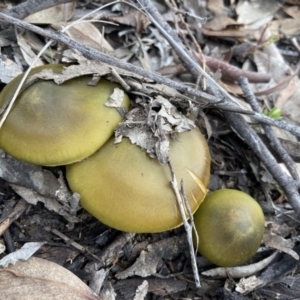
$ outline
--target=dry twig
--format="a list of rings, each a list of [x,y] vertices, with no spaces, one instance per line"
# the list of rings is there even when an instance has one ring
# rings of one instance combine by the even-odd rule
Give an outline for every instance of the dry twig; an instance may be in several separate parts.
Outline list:
[[[269,140],[271,146],[278,154],[279,155],[289,171],[293,178],[296,182],[297,184],[299,188],[300,186],[300,181],[299,176],[295,163],[283,146],[281,144],[279,140],[269,125],[262,124],[262,127],[265,133]],[[243,91],[246,99],[249,103],[254,111],[259,112],[257,113],[262,113],[262,111],[251,89],[248,81],[247,78],[245,78],[241,77],[240,79],[239,77],[239,84]]]
[[[28,0],[18,5],[14,6],[9,10],[6,12],[11,16],[19,19],[23,19],[32,14],[43,10],[57,5],[66,3],[73,2],[73,0]]]
[[[34,25],[18,20],[0,12],[0,21],[10,23],[22,28],[32,31],[42,36],[55,40],[79,51],[86,57],[91,60],[100,61],[108,64],[128,71],[150,79],[155,82],[160,83],[175,89],[184,94],[198,98],[199,103],[203,103],[203,101],[213,106],[216,105],[219,109],[238,112],[244,114],[250,114],[252,118],[263,123],[274,126],[288,131],[300,138],[300,128],[296,126],[287,123],[281,120],[274,120],[261,114],[246,110],[236,106],[236,105],[226,102],[218,100],[221,99],[225,99],[222,96],[220,97],[213,96],[209,94],[189,87],[185,85],[162,76],[156,73],[147,71],[139,67],[107,55],[87,46],[81,44],[62,34],[62,33],[51,30],[43,29]]]

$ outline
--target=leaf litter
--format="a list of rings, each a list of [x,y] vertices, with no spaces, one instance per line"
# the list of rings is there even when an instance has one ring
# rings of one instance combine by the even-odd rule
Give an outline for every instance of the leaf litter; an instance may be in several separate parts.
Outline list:
[[[297,10],[299,3],[274,5],[274,1],[238,1],[237,9],[224,5],[223,1],[207,1],[207,6],[198,6],[197,1],[185,0],[182,7],[186,13],[186,24],[179,24],[180,19],[170,8],[157,3],[160,14],[180,31],[186,33],[185,25],[191,29],[201,45],[206,55],[216,54],[226,62],[230,61],[240,66],[243,61],[245,70],[255,71],[256,67],[261,74],[271,74],[272,80],[268,83],[256,83],[253,87],[259,91],[265,91],[260,105],[273,109],[275,105],[281,108],[284,116],[298,122],[297,95],[298,77],[293,75],[293,64],[287,63],[287,57],[283,53],[284,44],[280,43],[275,44],[274,40],[289,42],[285,35],[298,35]],[[205,294],[209,299],[212,294],[209,289],[196,291],[177,278],[152,278],[167,269],[163,260],[172,260],[178,264],[185,260],[184,253],[187,248],[171,249],[167,243],[174,241],[175,237],[170,233],[164,235],[156,234],[151,237],[141,235],[131,236],[120,240],[118,251],[100,267],[112,267],[104,276],[103,268],[98,272],[103,275],[100,290],[101,299],[115,299],[118,294],[130,299],[145,299],[149,294],[162,295],[175,294],[182,290],[181,297],[191,297]],[[195,125],[182,111],[182,100],[184,95],[179,95],[177,91],[132,73],[114,67],[117,73],[132,87],[134,82],[146,95],[137,95],[133,110],[125,114],[125,118],[116,131],[116,142],[120,142],[124,136],[141,147],[152,157],[157,157],[162,163],[166,162],[168,151],[168,138],[176,138],[177,133],[192,129]],[[71,214],[70,196],[62,187],[57,170],[50,170],[34,166],[20,165],[12,161],[6,162],[7,156],[1,163],[1,177],[10,184],[3,190],[10,196],[12,188],[34,205],[31,210],[37,209],[37,202],[44,203],[45,207],[64,217],[67,222],[76,222],[80,219],[84,221],[83,230],[88,229],[93,232],[106,232],[107,228],[97,229],[100,225],[88,216],[81,214],[74,199],[74,209]],[[251,157],[251,153],[240,146],[236,139],[229,137],[220,130],[224,121],[217,112],[212,113],[204,108],[209,122],[214,124],[212,135],[215,144],[209,144],[214,160],[213,168],[217,187],[236,187],[252,191],[261,202],[264,194],[254,186],[263,183],[268,186],[267,192],[274,199],[279,196],[280,191],[273,180],[265,181],[266,170]],[[90,32],[106,32],[113,50],[119,42],[130,49],[130,43],[126,43],[121,37],[134,41],[135,49],[138,44],[141,51],[122,51],[128,61],[146,66],[153,70],[178,63],[178,58],[172,54],[172,50],[161,36],[159,31],[148,23],[140,13],[132,18],[134,11],[117,5],[109,18],[120,24],[120,28],[107,25],[106,29],[94,23]],[[236,293],[245,294],[254,291],[263,294],[266,289],[271,294],[270,286],[278,284],[287,284],[291,278],[297,281],[298,276],[284,276],[291,271],[299,252],[293,245],[299,224],[289,217],[293,217],[293,211],[284,202],[277,205],[284,214],[275,217],[267,216],[276,224],[286,224],[293,229],[288,235],[267,231],[265,245],[290,254],[294,257],[282,254],[278,260],[269,264],[264,271],[255,269],[255,275],[250,277],[250,273],[244,274],[239,283],[235,284],[236,289],[227,290],[232,299],[238,299]],[[63,75],[57,76],[49,73],[39,74],[39,80],[53,80],[59,84],[74,77],[86,74],[105,76],[117,81],[109,65],[97,62],[90,62],[74,51],[66,55],[66,50],[62,61],[79,63],[65,68]],[[19,55],[24,66],[34,58],[37,44],[27,35],[18,34]],[[86,39],[96,43],[96,47],[103,47],[104,36],[98,37],[99,45],[89,34],[90,24],[85,26],[83,22],[79,29],[71,36],[80,41]],[[130,249],[130,244],[141,245],[136,260],[130,265],[126,259],[126,247]],[[90,240],[85,240],[75,225],[74,231],[67,232],[72,238],[88,245],[95,237],[86,233]],[[231,51],[241,42],[248,44],[248,51],[239,56],[233,56]],[[190,80],[189,74],[177,67],[171,76],[179,80]],[[248,163],[258,169],[256,181],[249,177],[242,175],[241,168],[249,173]],[[105,257],[105,250],[93,246],[93,251],[100,256]],[[291,76],[287,85],[278,85],[287,75]],[[108,237],[107,245],[113,245],[115,233]],[[120,96],[112,96],[115,107],[119,105]],[[270,21],[269,36],[264,36],[265,26]],[[184,275],[188,278],[192,268],[182,269]],[[77,264],[83,268],[83,264],[78,255],[75,259]],[[266,255],[256,256],[254,263],[258,260],[262,262]],[[203,26],[199,20],[206,17],[210,20]],[[203,276],[202,281],[204,287],[209,287],[208,281]],[[277,269],[280,275],[276,284],[274,274]],[[289,294],[282,288],[279,292],[282,297]],[[217,280],[213,283],[222,288],[226,287]],[[4,71],[10,72],[10,65],[4,65]],[[48,24],[54,24],[54,17],[49,17]],[[118,39],[111,33],[118,33],[123,30]],[[203,120],[198,118],[196,124],[203,124]],[[70,8],[68,19],[75,8]],[[297,141],[285,137],[287,142]],[[214,39],[218,41],[220,47],[216,46]],[[190,109],[194,112],[195,107],[191,105]],[[288,19],[282,10],[291,17]],[[187,107],[185,98],[184,112]],[[24,220],[31,217],[24,215]],[[273,64],[272,57],[276,57]],[[134,37],[136,33],[141,36]]]

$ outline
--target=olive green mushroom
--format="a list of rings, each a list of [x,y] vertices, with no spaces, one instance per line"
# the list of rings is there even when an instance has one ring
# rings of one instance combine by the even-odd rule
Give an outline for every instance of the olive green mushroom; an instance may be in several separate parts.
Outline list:
[[[237,190],[226,189],[222,189],[208,195],[204,200],[194,215],[194,220],[199,239],[198,251],[207,259],[218,266],[229,267],[236,266],[244,263],[254,255],[260,246],[264,232],[264,215],[260,206],[252,197],[245,193]]]
[[[81,195],[80,203],[89,213],[108,226],[125,232],[148,233],[160,232],[174,228],[183,223],[173,190],[170,185],[171,177],[168,166],[162,165],[155,159],[150,158],[145,151],[141,150],[138,146],[132,144],[126,137],[120,144],[114,144],[113,140],[108,141],[100,150],[84,161],[67,166],[66,173],[67,179],[72,191],[77,192]],[[210,156],[207,142],[199,131],[195,129],[191,131],[179,134],[177,140],[170,141],[170,159],[179,183],[182,178],[185,190],[192,212],[198,208],[206,193],[206,189],[210,176]]]
[[[96,86],[87,86],[92,77],[86,75],[69,80],[58,86],[52,81],[39,81],[26,88],[17,98],[11,110],[0,131],[0,146],[4,151],[18,159],[28,162],[46,166],[64,165],[79,161],[91,155],[105,143],[112,135],[116,126],[123,119],[115,108],[109,108],[104,105],[115,88],[120,86],[107,80],[101,79]],[[0,94],[0,106],[7,102],[13,95],[22,77],[22,73],[9,83]],[[35,68],[29,73],[32,75],[49,68],[56,73],[61,73],[64,65],[48,65]],[[128,108],[130,102],[128,96],[124,95],[122,106]]]

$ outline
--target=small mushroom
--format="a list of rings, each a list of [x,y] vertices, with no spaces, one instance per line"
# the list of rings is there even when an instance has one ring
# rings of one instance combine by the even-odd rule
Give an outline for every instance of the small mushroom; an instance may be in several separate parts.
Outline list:
[[[218,266],[227,267],[232,267],[242,264],[251,258],[255,254],[259,247],[264,233],[264,215],[260,206],[252,197],[245,193],[237,190],[223,189],[212,193],[207,196],[194,215],[194,220],[199,239],[198,251],[207,259]]]
[[[150,158],[145,151],[141,150],[138,146],[131,144],[129,140],[125,138],[120,144],[114,144],[113,140],[108,141],[100,150],[84,161],[67,166],[66,176],[72,190],[81,194],[81,205],[91,214],[106,225],[122,231],[141,233],[151,233],[164,231],[177,227],[183,223],[173,190],[170,185],[171,177],[168,166],[162,165],[155,159]],[[206,193],[206,189],[210,176],[210,156],[207,142],[199,131],[195,129],[191,131],[179,134],[177,140],[170,140],[170,159],[179,183],[183,178],[184,187],[192,212],[198,208]]]
[[[11,110],[0,131],[0,147],[6,152],[16,158],[31,163],[47,166],[70,164],[81,160],[91,155],[105,143],[112,135],[115,128],[122,119],[116,108],[109,108],[104,105],[115,88],[120,86],[102,78],[96,86],[87,86],[92,76],[81,76],[70,80],[58,85],[51,81],[39,81],[26,88],[17,98]],[[7,102],[13,95],[23,75],[21,74],[9,83],[0,94],[0,106]],[[36,74],[42,70],[50,68],[56,73],[61,73],[64,65],[48,65],[32,69],[30,75]],[[121,104],[128,109],[130,101],[126,94]]]

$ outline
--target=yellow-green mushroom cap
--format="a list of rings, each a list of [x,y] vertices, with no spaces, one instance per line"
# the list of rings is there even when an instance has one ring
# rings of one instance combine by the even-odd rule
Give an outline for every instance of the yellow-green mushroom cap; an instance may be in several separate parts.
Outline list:
[[[222,189],[209,194],[204,200],[194,215],[194,220],[199,239],[198,251],[207,259],[218,266],[227,267],[236,266],[242,264],[251,258],[257,251],[261,243],[264,232],[264,215],[260,206],[252,197],[245,193],[237,190],[226,189]]]
[[[96,86],[87,86],[93,76],[83,76],[69,80],[59,86],[52,81],[38,81],[24,90],[17,98],[11,110],[0,131],[0,147],[6,152],[16,158],[31,163],[47,166],[63,165],[79,161],[91,155],[105,143],[112,135],[116,126],[123,119],[115,108],[109,108],[104,105],[115,88],[120,86],[107,80],[101,79]],[[22,73],[9,83],[0,94],[0,107],[13,96],[22,77]],[[48,65],[32,69],[30,75],[35,74],[46,68],[50,68],[56,73],[61,73],[63,65]],[[124,95],[122,106],[128,108],[130,102],[128,96]]]
[[[129,139],[124,139],[120,144],[114,144],[113,140],[108,141],[100,150],[84,161],[67,166],[67,179],[72,191],[77,192],[81,195],[80,203],[86,210],[100,221],[113,228],[126,232],[147,233],[159,232],[175,228],[183,223],[173,190],[170,185],[171,175],[168,167],[160,164],[157,160],[151,158],[137,146],[130,143]],[[210,176],[210,155],[206,141],[199,131],[195,129],[189,132],[179,134],[177,140],[172,140],[170,144],[170,157],[179,186],[182,178],[185,190],[192,212],[196,210],[205,196],[207,186]]]

